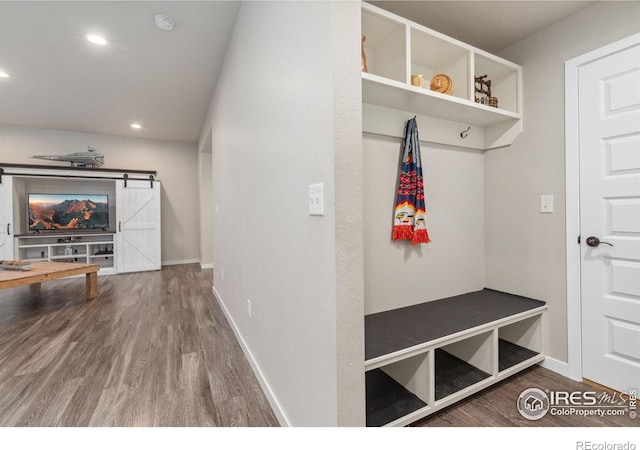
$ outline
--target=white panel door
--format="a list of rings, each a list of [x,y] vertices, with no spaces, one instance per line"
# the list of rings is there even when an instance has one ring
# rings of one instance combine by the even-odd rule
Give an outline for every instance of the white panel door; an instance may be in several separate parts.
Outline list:
[[[3,175],[0,185],[0,260],[14,260],[13,225],[13,181],[11,176]]]
[[[579,118],[581,262],[583,377],[623,392],[640,387],[640,44],[583,65],[579,70]]]
[[[150,181],[128,180],[126,188],[123,180],[118,180],[116,186],[117,245],[116,250],[117,272],[132,272],[152,270],[159,270],[161,266],[161,246],[160,183],[154,180],[152,188]]]

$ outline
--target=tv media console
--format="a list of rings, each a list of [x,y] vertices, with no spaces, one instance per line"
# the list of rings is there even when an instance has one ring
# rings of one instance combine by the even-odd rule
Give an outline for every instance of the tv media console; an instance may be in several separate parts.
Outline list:
[[[32,165],[0,163],[0,259],[13,260],[84,263],[100,265],[100,274],[108,274],[154,270],[159,270],[161,266],[161,183],[157,180],[155,171]],[[77,195],[89,193],[108,198],[108,230],[45,230],[38,233],[29,230],[28,201],[30,193]]]

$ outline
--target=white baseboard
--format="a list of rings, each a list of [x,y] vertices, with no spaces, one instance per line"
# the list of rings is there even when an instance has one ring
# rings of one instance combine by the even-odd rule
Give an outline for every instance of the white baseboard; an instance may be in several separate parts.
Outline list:
[[[260,385],[281,426],[289,427],[291,426],[281,406],[259,367],[236,325],[228,311],[221,296],[213,286],[212,289],[213,294],[224,313],[226,318],[232,329]]]
[[[568,363],[563,362],[553,358],[546,356],[545,358],[539,365],[545,368],[555,372],[561,375],[571,379],[575,379],[571,374],[571,372]],[[580,379],[576,381],[581,381]]]
[[[213,263],[208,263],[204,264],[200,263],[200,268],[203,269],[213,269]]]
[[[178,265],[189,264],[200,263],[199,259],[188,259],[186,260],[161,261],[161,265],[164,266]]]

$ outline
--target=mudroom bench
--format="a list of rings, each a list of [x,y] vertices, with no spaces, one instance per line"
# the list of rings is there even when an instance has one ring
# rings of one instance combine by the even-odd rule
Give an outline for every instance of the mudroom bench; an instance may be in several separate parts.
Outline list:
[[[541,318],[546,306],[544,302],[488,289],[365,316],[366,426],[401,426],[409,424],[475,393],[544,359],[541,342]]]

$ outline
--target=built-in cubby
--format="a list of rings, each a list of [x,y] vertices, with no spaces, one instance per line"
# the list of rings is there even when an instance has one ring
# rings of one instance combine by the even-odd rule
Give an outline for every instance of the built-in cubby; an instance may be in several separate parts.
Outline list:
[[[366,421],[368,426],[399,426],[409,424],[452,404],[497,382],[516,372],[539,362],[544,358],[541,352],[541,318],[546,306],[544,302],[488,289],[365,316]]]
[[[438,401],[463,391],[492,376],[493,368],[493,358],[492,332],[488,331],[435,349],[435,400]]]
[[[398,137],[402,137],[402,127],[390,128],[385,122],[394,121],[398,111],[404,112],[407,118],[416,116],[432,130],[443,129],[443,121],[450,122],[445,131],[436,131],[421,135],[422,140],[483,150],[510,145],[522,131],[522,68],[518,65],[374,6],[363,2],[362,9],[361,33],[364,37],[363,50],[368,69],[362,73],[362,94],[364,103],[386,108],[391,111],[386,120],[381,119],[379,110],[370,118],[371,108],[364,109],[363,129],[367,132]],[[496,104],[492,105],[476,102],[475,77],[485,75],[491,83],[491,94]],[[462,125],[473,128],[474,139],[460,138],[460,129]],[[442,94],[438,88],[445,79],[452,82],[453,88]],[[411,82],[413,75],[421,75],[424,80],[423,87]],[[433,79],[435,89],[430,88]]]
[[[429,92],[439,95],[451,95],[458,98],[469,99],[469,68],[471,53],[469,49],[461,47],[433,34],[426,33],[420,29],[411,26],[410,31],[411,53],[411,74],[418,74],[423,76],[425,81],[425,88],[431,91],[429,82],[438,74],[445,74],[453,81],[453,90],[451,94],[441,94],[437,91]]]
[[[519,95],[518,97],[520,79],[519,74],[520,68],[517,66],[498,61],[493,57],[479,51],[474,51],[474,78],[484,76],[491,80],[491,90],[492,96],[498,99],[498,109],[518,114],[520,113]],[[489,106],[479,105],[480,107],[493,108]]]
[[[365,37],[367,72],[372,75],[400,82],[407,83],[406,63],[406,25],[383,15],[373,14],[362,13],[362,26]]]
[[[429,404],[433,404],[433,398],[429,398],[431,394],[430,383],[431,352],[425,352],[366,372],[367,414],[367,426],[381,426],[409,415],[419,414],[428,410]]]
[[[513,323],[503,326],[498,329],[499,344],[499,371],[503,373],[508,370],[512,370],[517,369],[520,364],[541,353],[541,322],[534,317],[517,321]]]

